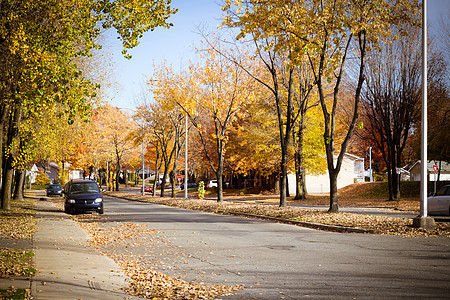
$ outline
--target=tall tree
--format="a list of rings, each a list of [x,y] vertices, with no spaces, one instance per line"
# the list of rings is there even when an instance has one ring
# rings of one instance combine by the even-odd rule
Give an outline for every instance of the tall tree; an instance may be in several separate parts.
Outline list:
[[[316,0],[294,1],[288,0],[250,1],[234,1],[228,0],[225,9],[231,12],[225,22],[230,26],[242,28],[238,38],[250,33],[260,40],[276,36],[277,39],[267,46],[277,51],[289,51],[289,64],[294,65],[307,59],[310,63],[318,93],[324,119],[324,132],[323,137],[325,145],[330,183],[330,212],[338,211],[337,186],[337,179],[348,144],[357,122],[359,110],[360,95],[364,80],[364,70],[367,53],[372,49],[377,48],[381,38],[387,38],[390,34],[390,28],[391,24],[410,23],[418,23],[419,9],[419,0],[399,0],[395,1],[383,0],[356,0],[352,1],[340,0]],[[355,79],[354,104],[353,116],[336,158],[337,150],[335,131],[340,87],[349,53],[359,61],[359,70]],[[333,83],[334,90],[331,98],[331,105],[327,103],[325,89],[326,83]],[[232,7],[233,3],[243,7],[238,12],[237,18],[232,18],[235,11]]]
[[[127,50],[137,45],[144,32],[159,26],[170,27],[167,18],[177,11],[170,8],[170,0],[148,1],[70,1],[24,1],[6,0],[0,2],[0,81],[4,84],[0,85],[0,110],[1,114],[0,125],[1,156],[3,173],[2,188],[2,208],[8,210],[10,206],[13,160],[12,156],[13,148],[17,148],[21,121],[48,103],[58,102],[67,105],[67,110],[73,118],[76,114],[89,112],[90,108],[89,100],[93,95],[94,85],[80,73],[74,58],[78,56],[89,55],[92,49],[100,47],[95,41],[100,33],[100,26],[106,29],[114,27],[118,32],[124,48],[123,54],[128,57]]]
[[[414,125],[417,121],[420,113],[419,106],[421,98],[421,70],[422,65],[420,41],[421,37],[417,29],[411,28],[407,36],[403,36],[387,45],[383,45],[379,52],[375,52],[368,58],[365,73],[366,80],[362,96],[362,102],[364,110],[363,119],[367,125],[364,129],[367,137],[382,153],[386,164],[389,184],[389,200],[398,200],[400,196],[399,191],[399,177],[396,170],[403,166],[402,154]]]
[[[190,73],[176,76],[168,68],[160,67],[161,72],[157,73],[154,90],[157,94],[159,88],[169,88],[173,96],[172,100],[184,111],[197,131],[206,157],[210,167],[216,175],[218,186],[218,202],[223,202],[223,180],[224,160],[229,128],[243,108],[243,104],[251,100],[253,91],[251,81],[242,70],[213,50],[209,48],[199,51],[204,63],[190,66]]]
[[[107,155],[107,161],[111,161],[115,167],[115,189],[119,191],[119,180],[122,168],[122,163],[125,156],[135,147],[130,137],[131,132],[135,130],[136,125],[132,122],[127,114],[121,110],[108,104],[93,111],[93,130],[96,138],[95,145],[91,145],[102,149],[102,152]]]

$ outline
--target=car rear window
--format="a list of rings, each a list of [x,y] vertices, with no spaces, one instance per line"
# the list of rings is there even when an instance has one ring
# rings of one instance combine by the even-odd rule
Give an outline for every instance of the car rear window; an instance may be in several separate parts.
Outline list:
[[[68,193],[100,193],[99,188],[97,184],[92,182],[89,182],[85,183],[75,183],[70,185]]]
[[[446,186],[442,187],[441,190],[440,188],[436,194],[438,196],[450,195],[450,187]]]

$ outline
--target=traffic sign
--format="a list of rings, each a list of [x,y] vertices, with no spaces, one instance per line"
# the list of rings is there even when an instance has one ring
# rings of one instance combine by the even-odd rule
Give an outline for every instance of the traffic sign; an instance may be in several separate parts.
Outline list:
[[[438,168],[438,166],[437,165],[433,165],[434,172],[436,175]]]

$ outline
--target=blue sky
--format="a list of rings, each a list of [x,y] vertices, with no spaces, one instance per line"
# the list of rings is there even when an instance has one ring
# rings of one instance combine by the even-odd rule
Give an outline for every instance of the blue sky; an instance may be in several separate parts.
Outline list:
[[[117,92],[110,92],[111,99],[110,102],[113,106],[132,108],[136,107],[136,99],[140,92],[146,76],[152,76],[154,63],[158,65],[165,60],[169,63],[173,64],[175,70],[178,70],[184,62],[186,62],[193,57],[193,45],[198,44],[201,39],[197,32],[197,27],[200,26],[212,31],[221,23],[222,15],[222,10],[215,0],[172,0],[172,7],[178,8],[178,12],[168,20],[175,25],[169,29],[158,28],[151,32],[147,32],[142,39],[138,47],[129,52],[133,56],[131,60],[126,60],[121,54],[122,49],[120,44],[113,36],[110,42],[107,51],[111,51],[115,68],[115,79],[118,84],[116,87]]]
[[[112,52],[112,62],[115,66],[115,80],[117,84],[114,91],[109,92],[110,102],[113,106],[135,109],[141,88],[145,80],[145,76],[152,76],[154,63],[158,65],[165,60],[174,66],[175,70],[181,68],[183,64],[193,57],[192,45],[199,43],[201,39],[197,33],[197,27],[201,26],[210,31],[215,30],[221,22],[222,16],[221,6],[217,4],[221,0],[172,0],[172,6],[178,8],[178,12],[168,20],[175,25],[169,29],[158,28],[151,32],[147,32],[142,39],[138,47],[130,51],[133,57],[131,60],[126,60],[121,53],[122,47],[111,31],[107,51]],[[449,18],[450,0],[428,0],[428,23],[435,27],[441,15]],[[430,33],[434,28],[430,28]]]

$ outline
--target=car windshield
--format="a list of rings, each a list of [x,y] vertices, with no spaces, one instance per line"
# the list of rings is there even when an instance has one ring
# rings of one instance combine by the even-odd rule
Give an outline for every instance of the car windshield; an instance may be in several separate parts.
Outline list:
[[[77,183],[70,185],[69,191],[68,192],[73,194],[80,193],[100,193],[99,188],[97,184],[93,182],[87,182],[85,183]]]
[[[438,196],[450,195],[450,186],[442,186],[444,187],[440,188],[436,194]]]
[[[48,188],[53,189],[57,188],[56,189],[62,188],[59,186],[61,185],[56,184],[52,184],[51,186],[50,184]]]

